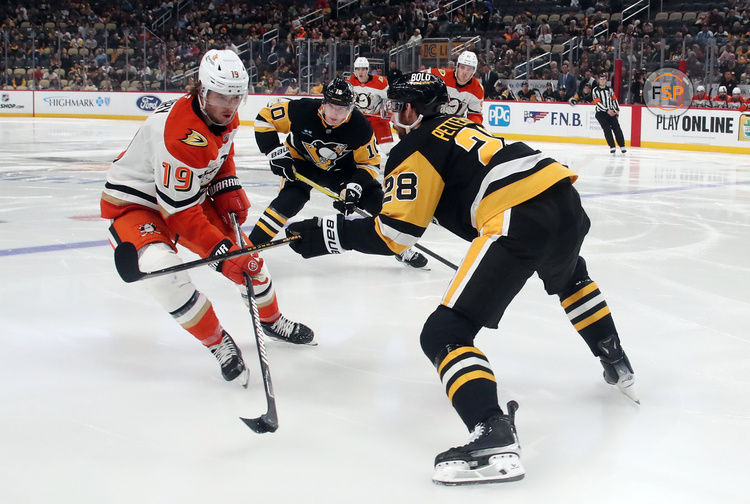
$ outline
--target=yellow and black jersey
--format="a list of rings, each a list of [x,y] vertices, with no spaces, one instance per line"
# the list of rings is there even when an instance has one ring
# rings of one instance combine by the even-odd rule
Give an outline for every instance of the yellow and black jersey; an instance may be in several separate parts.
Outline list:
[[[345,170],[354,165],[368,173],[375,180],[380,172],[380,156],[377,149],[374,134],[369,122],[359,110],[353,110],[348,119],[343,123],[335,127],[326,124],[319,111],[322,99],[302,98],[296,100],[284,101],[261,109],[254,123],[256,141],[261,151],[266,154],[280,145],[278,133],[289,133],[285,142],[289,148],[293,158],[306,161],[325,171],[334,171]]]
[[[494,136],[480,125],[461,117],[440,115],[427,121],[403,138],[391,151],[385,169],[383,208],[378,216],[366,223],[346,222],[347,236],[344,247],[372,253],[399,253],[415,244],[433,219],[445,228],[466,240],[472,240],[482,234],[482,228],[489,220],[508,209],[532,198],[566,177],[575,182],[577,175],[562,164],[521,142],[506,145],[502,138]]]

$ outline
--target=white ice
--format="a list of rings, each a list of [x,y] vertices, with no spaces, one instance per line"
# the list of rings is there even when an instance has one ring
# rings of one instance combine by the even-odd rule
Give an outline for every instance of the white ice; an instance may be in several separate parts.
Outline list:
[[[534,276],[510,306],[498,330],[482,330],[475,344],[487,354],[498,378],[501,401],[518,400],[517,423],[527,475],[521,482],[458,488],[438,487],[431,482],[433,456],[466,440],[467,432],[450,406],[435,371],[420,350],[419,336],[424,320],[437,304],[453,272],[434,261],[429,272],[408,270],[390,258],[349,253],[305,261],[285,247],[265,252],[285,314],[314,328],[318,347],[298,347],[273,341],[267,344],[281,427],[273,434],[255,435],[237,417],[258,416],[266,410],[249,318],[233,285],[207,268],[193,271],[194,282],[210,297],[223,324],[241,345],[253,372],[249,391],[221,380],[215,359],[151,300],[138,284],[124,284],[117,275],[98,208],[107,163],[126,146],[140,122],[70,119],[1,119],[0,124],[0,384],[0,503],[206,503],[210,502],[411,503],[749,503],[745,481],[750,463],[750,170],[748,156],[639,149],[612,157],[604,146],[534,144],[581,174],[576,185],[594,225],[582,249],[591,273],[608,299],[624,346],[635,369],[640,408],[602,381],[600,366],[568,322],[556,298],[547,296]],[[240,176],[254,205],[247,224],[251,226],[276,193],[277,181],[255,146],[251,129],[243,126],[236,143]],[[458,263],[468,245],[441,229],[429,229],[421,243]],[[316,193],[301,216],[332,214],[329,199]]]

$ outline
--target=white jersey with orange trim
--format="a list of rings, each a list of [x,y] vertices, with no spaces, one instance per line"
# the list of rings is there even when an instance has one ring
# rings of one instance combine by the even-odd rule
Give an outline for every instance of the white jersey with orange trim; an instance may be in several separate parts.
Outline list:
[[[359,81],[354,73],[346,79],[353,87],[355,94],[355,103],[361,112],[367,116],[375,115],[379,117],[379,110],[387,98],[388,82],[384,76],[378,75],[373,75],[368,73],[368,80],[364,83]]]
[[[466,85],[459,85],[456,79],[454,69],[445,69],[433,68],[428,71],[441,78],[446,84],[447,90],[450,98],[448,104],[444,106],[443,110],[445,113],[463,116],[481,125],[483,121],[482,111],[484,95],[484,90],[482,85],[476,77],[472,77]]]
[[[193,97],[187,95],[178,99],[167,102],[158,107],[140,128],[128,147],[113,162],[107,174],[105,188],[102,195],[103,205],[119,207],[135,204],[158,210],[166,217],[201,203],[206,199],[206,187],[220,171],[235,175],[233,142],[239,123],[237,114],[229,125],[222,127],[208,126],[200,117]]]

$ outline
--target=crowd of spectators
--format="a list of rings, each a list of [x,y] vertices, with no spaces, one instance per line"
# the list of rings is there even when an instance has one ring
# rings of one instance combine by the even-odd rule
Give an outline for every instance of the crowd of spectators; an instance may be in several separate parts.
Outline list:
[[[619,0],[492,0],[470,2],[450,12],[437,0],[360,0],[338,13],[335,0],[279,0],[269,3],[222,0],[181,1],[177,0],[62,0],[33,3],[20,0],[9,0],[0,9],[4,38],[3,87],[15,89],[130,90],[183,89],[190,83],[202,53],[211,48],[238,48],[250,71],[255,92],[292,94],[317,90],[300,89],[299,63],[321,69],[315,76],[317,89],[335,70],[348,71],[355,47],[359,54],[388,63],[390,50],[397,46],[418,48],[424,39],[436,38],[479,37],[470,47],[478,54],[487,97],[501,98],[504,80],[518,78],[564,82],[568,99],[582,90],[583,82],[603,72],[612,72],[615,56],[624,59],[633,102],[638,100],[644,73],[664,63],[675,66],[678,60],[686,60],[688,75],[701,83],[715,71],[717,80],[750,85],[747,68],[750,53],[750,0],[726,0],[720,3],[659,2],[667,12],[644,14],[622,23],[619,16],[624,5]],[[435,64],[425,58],[403,72]],[[716,67],[707,72],[708,52],[715,56]],[[531,57],[537,65],[523,65]],[[166,14],[165,23],[156,22]]]

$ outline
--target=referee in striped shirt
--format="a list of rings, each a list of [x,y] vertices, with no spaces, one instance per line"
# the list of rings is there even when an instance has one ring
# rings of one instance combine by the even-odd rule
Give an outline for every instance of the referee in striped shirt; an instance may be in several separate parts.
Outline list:
[[[620,148],[622,153],[626,152],[624,137],[618,120],[619,110],[619,104],[612,88],[607,86],[607,73],[599,75],[598,86],[594,88],[592,93],[596,107],[596,112],[595,116],[604,132],[605,138],[612,154],[616,154],[615,142],[615,138]]]

